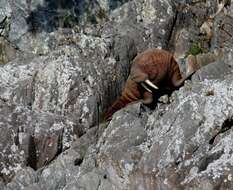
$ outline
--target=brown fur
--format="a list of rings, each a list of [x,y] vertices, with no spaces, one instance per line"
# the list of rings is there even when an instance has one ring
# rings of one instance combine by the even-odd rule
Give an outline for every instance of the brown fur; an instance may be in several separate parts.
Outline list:
[[[132,65],[130,74],[125,84],[125,86],[120,97],[116,100],[110,108],[105,115],[105,119],[110,119],[113,113],[124,107],[128,104],[132,102],[139,101],[139,100],[146,104],[150,104],[153,100],[152,94],[148,92],[142,87],[140,83],[148,79],[161,89],[168,89],[173,90],[178,87],[182,85],[184,81],[181,74],[179,67],[172,54],[164,50],[154,49],[148,49],[142,53],[137,56],[134,60]]]
[[[177,83],[182,79],[182,76],[180,71],[179,66],[176,61],[172,54],[167,51],[158,49],[148,49],[142,53],[137,56],[134,60],[131,68],[130,77],[132,80],[138,83],[142,82],[148,79],[161,89],[161,87],[166,88],[173,88],[179,86]]]
[[[109,120],[114,113],[128,104],[136,101],[140,101],[145,104],[151,104],[153,101],[153,97],[159,98],[160,94],[169,93],[183,85],[185,80],[189,78],[200,68],[221,58],[224,54],[222,49],[215,50],[214,52],[210,52],[203,54],[199,54],[195,56],[189,55],[186,60],[187,64],[186,75],[183,77],[180,71],[179,66],[172,54],[167,51],[163,50],[155,49],[149,49],[136,56],[131,67],[131,71],[121,95],[113,104],[110,108],[105,115],[105,119]],[[153,92],[151,93],[146,90],[142,87],[142,83],[148,79],[155,85],[160,89],[158,90],[154,90],[147,86]]]

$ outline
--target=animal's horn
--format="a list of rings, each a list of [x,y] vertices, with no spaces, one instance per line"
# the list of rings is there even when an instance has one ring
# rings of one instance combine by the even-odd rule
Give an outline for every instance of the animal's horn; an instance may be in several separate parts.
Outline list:
[[[148,92],[152,93],[152,91],[148,88],[147,87],[144,83],[141,83],[142,87],[144,87]]]
[[[145,79],[145,83],[151,87],[157,90],[158,89],[160,89],[155,85],[151,82],[151,81],[147,79],[146,81]]]

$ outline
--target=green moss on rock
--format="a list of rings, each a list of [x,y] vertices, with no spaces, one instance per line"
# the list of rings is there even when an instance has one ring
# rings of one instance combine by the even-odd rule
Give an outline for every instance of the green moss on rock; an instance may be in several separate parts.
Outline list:
[[[187,51],[187,55],[191,55],[189,54],[194,55],[196,55],[204,53],[207,53],[209,51],[207,49],[202,47],[201,44],[202,43],[194,43],[190,48],[188,52]]]

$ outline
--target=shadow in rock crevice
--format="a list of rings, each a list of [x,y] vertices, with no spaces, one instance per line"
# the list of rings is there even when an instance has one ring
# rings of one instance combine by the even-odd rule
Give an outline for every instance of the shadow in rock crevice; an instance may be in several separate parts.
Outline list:
[[[38,5],[35,9],[31,10],[31,2],[30,0],[26,3],[28,3],[28,7],[29,15],[27,19],[27,23],[29,26],[31,32],[43,32],[41,31],[51,32],[59,28],[71,28],[75,26],[79,26],[80,28],[84,27],[86,23],[93,24],[97,24],[99,20],[107,20],[108,14],[100,4],[98,0],[88,0],[90,1],[84,0],[44,0],[44,3],[42,5]],[[115,9],[130,0],[108,0],[109,10],[111,11]]]
[[[217,136],[223,133],[224,133],[229,130],[232,129],[233,125],[233,118],[228,118],[228,119],[224,121],[223,125],[221,127],[220,131],[210,139],[209,144],[212,145],[213,145],[215,140]]]
[[[93,14],[95,11],[95,9],[99,9],[99,3],[95,0],[88,2],[84,0],[45,0],[43,4],[44,5],[39,5],[32,11],[29,10],[30,13],[28,19],[27,17],[27,22],[30,27],[31,32],[40,32],[42,31],[51,32],[55,30],[60,27],[63,28],[70,28],[76,25],[81,25],[81,21],[82,17],[86,14],[91,23],[95,23],[96,21]]]

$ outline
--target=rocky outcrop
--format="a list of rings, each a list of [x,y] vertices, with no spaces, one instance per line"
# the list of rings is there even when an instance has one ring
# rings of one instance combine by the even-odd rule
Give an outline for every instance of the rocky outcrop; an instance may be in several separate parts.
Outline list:
[[[117,189],[149,189],[213,189],[220,186],[227,187],[231,187],[231,180],[227,179],[231,172],[231,142],[230,138],[232,123],[232,103],[231,98],[232,89],[229,87],[232,79],[230,78],[222,82],[210,81],[186,86],[172,96],[174,102],[167,106],[159,105],[158,110],[149,115],[141,113],[141,118],[138,113],[123,111],[116,114],[105,132],[103,136],[103,142],[100,147],[99,160],[100,167],[105,169],[110,179],[117,185]],[[227,142],[224,147],[222,141]]]
[[[39,189],[60,189],[58,188],[70,189],[74,188],[81,189],[172,189],[230,189],[232,184],[231,149],[233,108],[232,95],[232,78],[229,74],[224,80],[220,79],[215,79],[192,83],[188,82],[180,90],[173,93],[170,99],[170,104],[159,103],[156,110],[152,111],[141,104],[133,104],[116,113],[106,129],[104,125],[99,126],[99,130],[94,128],[75,142],[70,149],[66,151],[62,154],[47,167],[41,171],[36,172],[38,180],[33,182],[33,186]],[[17,188],[21,183],[16,177],[8,185],[9,187],[14,184]],[[96,136],[98,133],[100,137],[96,145]],[[53,175],[55,171],[60,175]]]
[[[200,35],[198,30],[208,16],[215,13],[217,6],[215,1],[153,1],[136,0],[130,1],[107,1],[103,0],[89,1],[65,1],[16,1],[0,1],[0,32],[1,38],[0,51],[0,62],[7,63],[0,66],[0,168],[0,189],[9,190],[15,189],[40,190],[77,189],[98,190],[173,189],[231,189],[232,183],[232,122],[233,118],[232,73],[231,21],[232,7],[228,7],[214,20],[212,40],[205,41],[205,36]],[[175,91],[170,97],[162,97],[154,111],[139,103],[130,105],[116,113],[110,123],[101,123],[101,115],[117,97],[128,75],[131,62],[137,53],[149,47],[160,47],[172,50],[177,58],[184,59],[188,53],[199,53],[219,47],[223,47],[224,55],[220,60],[201,69],[179,91]],[[185,67],[180,60],[181,67]]]
[[[171,1],[159,2],[152,1],[143,3],[139,0],[135,1],[101,1],[103,0],[87,1],[82,0],[80,1],[73,0],[65,1],[52,1],[47,0],[43,2],[35,0],[31,1],[26,0],[20,1],[5,1],[1,2],[2,8],[0,10],[2,13],[0,20],[4,20],[0,24],[4,36],[8,38],[15,46],[24,51],[40,54],[48,53],[48,49],[53,49],[50,38],[48,38],[48,32],[53,32],[60,28],[71,28],[72,26],[74,32],[84,32],[85,34],[98,35],[102,36],[104,33],[108,35],[121,34],[120,36],[131,36],[135,40],[139,41],[138,45],[144,50],[145,46],[149,47],[153,47],[157,46],[166,47],[168,43],[172,30],[173,23],[175,19],[175,11]],[[106,25],[103,31],[102,29],[102,25]],[[103,22],[108,20],[108,25]]]
[[[0,64],[4,64],[12,60],[16,57],[16,49],[5,39],[1,37],[0,38]]]
[[[29,166],[34,169],[40,168],[51,162],[58,154],[70,147],[70,143],[77,137],[82,135],[82,130],[77,128],[75,125],[75,123],[68,119],[59,115],[49,113],[32,111],[22,106],[10,105],[1,100],[0,112],[1,118],[1,137],[0,144],[1,154],[0,158],[1,162],[0,166],[1,170],[1,174],[2,178],[6,181],[11,178],[13,174],[22,168],[22,167]],[[76,135],[74,135],[74,131],[76,131]]]
[[[158,46],[166,47],[172,27],[169,22],[174,20],[174,12],[172,8],[172,4],[165,2],[161,4],[155,3],[149,4],[143,4],[138,1],[133,2],[128,2],[111,14],[111,21],[103,25],[100,36],[94,34],[98,31],[92,28],[87,32],[83,33],[76,33],[71,29],[61,29],[48,34],[46,33],[30,33],[29,29],[15,41],[11,40],[22,51],[21,55],[9,64],[1,68],[1,79],[2,87],[0,95],[2,99],[18,104],[21,103],[33,110],[39,110],[46,111],[70,117],[79,125],[83,126],[85,130],[97,124],[100,113],[104,111],[117,96],[121,89],[128,74],[131,61],[137,53],[139,51],[147,47]],[[156,8],[164,9],[164,14],[160,14],[151,18],[151,15],[156,13]],[[10,7],[18,7],[13,2]],[[26,4],[24,4],[19,8],[25,8]],[[153,30],[160,31],[154,34]],[[17,23],[19,27],[23,24]],[[14,14],[18,13],[16,9]]]

